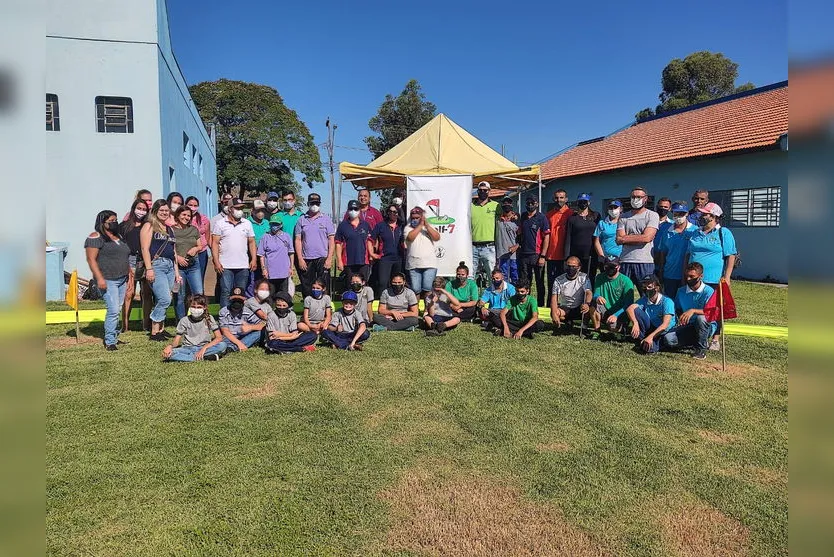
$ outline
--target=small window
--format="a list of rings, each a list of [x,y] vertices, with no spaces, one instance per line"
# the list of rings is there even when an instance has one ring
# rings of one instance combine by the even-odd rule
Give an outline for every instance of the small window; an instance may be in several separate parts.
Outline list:
[[[97,96],[95,99],[96,109],[97,131],[100,133],[134,133],[134,123],[132,99],[124,97]]]
[[[187,134],[183,131],[183,163],[187,168],[191,169],[191,145],[190,140]]]
[[[203,159],[201,155],[199,155],[199,165],[198,176],[200,181],[204,181],[204,170]]]
[[[198,152],[195,146],[192,145],[192,170],[195,175],[199,174],[198,173],[199,167]]]
[[[175,171],[174,167],[169,166],[169,192],[177,191],[176,182],[176,178]]]
[[[718,204],[725,211],[721,221],[729,227],[780,227],[781,199],[781,187],[763,187],[746,189],[715,191],[709,191],[710,201]]]
[[[60,131],[60,124],[59,107],[58,96],[55,94],[46,94],[46,131]]]

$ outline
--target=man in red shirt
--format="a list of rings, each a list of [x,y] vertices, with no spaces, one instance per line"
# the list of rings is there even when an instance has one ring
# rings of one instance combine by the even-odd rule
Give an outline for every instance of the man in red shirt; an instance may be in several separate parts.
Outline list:
[[[565,248],[566,227],[568,219],[573,213],[568,204],[568,196],[566,191],[558,188],[554,193],[555,208],[549,211],[546,215],[550,225],[550,242],[545,256],[547,261],[547,288],[548,292],[546,300],[550,300],[553,294],[552,289],[555,278],[564,274]]]
[[[384,222],[384,218],[380,211],[370,205],[370,200],[371,198],[369,190],[365,189],[358,190],[357,199],[359,206],[359,218],[361,222],[366,222],[372,231],[378,223]],[[343,216],[343,220],[349,219],[347,210]]]

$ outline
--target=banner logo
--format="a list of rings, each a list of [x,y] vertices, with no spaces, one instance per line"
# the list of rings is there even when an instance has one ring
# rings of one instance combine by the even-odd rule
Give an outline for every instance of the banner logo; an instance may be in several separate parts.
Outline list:
[[[440,211],[440,199],[431,199],[425,203],[433,216],[427,217],[426,221],[433,225],[447,225],[455,223],[455,219],[446,215],[442,215]]]

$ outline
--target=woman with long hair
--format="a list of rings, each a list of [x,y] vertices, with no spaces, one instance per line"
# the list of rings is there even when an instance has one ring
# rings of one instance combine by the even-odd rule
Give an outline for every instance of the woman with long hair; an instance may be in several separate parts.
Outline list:
[[[192,210],[192,220],[191,224],[195,226],[200,233],[202,247],[197,256],[200,269],[200,280],[203,285],[208,261],[208,249],[210,242],[210,219],[199,211],[200,207],[200,201],[194,196],[189,196],[185,202],[186,206]]]
[[[175,249],[177,262],[183,281],[180,290],[175,293],[175,312],[178,320],[186,315],[185,304],[186,294],[185,289],[187,285],[190,294],[203,294],[203,285],[197,255],[202,247],[199,229],[192,225],[192,210],[185,205],[178,208],[174,213],[175,224],[173,228],[176,245]]]
[[[173,229],[164,223],[170,218],[170,209],[166,200],[160,199],[155,201],[148,216],[148,221],[143,226],[140,232],[141,255],[145,270],[145,276],[153,291],[155,302],[151,315],[150,339],[156,341],[164,341],[172,336],[164,331],[166,312],[172,301],[172,290],[175,282],[181,282],[175,251],[175,240]]]
[[[128,259],[130,254],[130,248],[121,238],[116,212],[109,210],[103,210],[97,214],[93,232],[89,235],[84,244],[87,262],[107,307],[104,325],[104,345],[107,350],[117,350],[118,336],[119,332],[118,325],[119,314],[123,304],[129,275]]]
[[[178,209],[184,205],[183,197],[180,193],[176,192],[170,192],[166,199],[170,212],[169,218],[167,219],[166,224],[169,226],[174,226],[175,222],[174,214]]]
[[[140,231],[147,219],[148,207],[145,199],[137,197],[134,201],[127,217],[120,225],[120,234],[130,248],[129,265],[130,270],[125,291],[125,297],[122,312],[122,332],[128,332],[130,315],[135,293],[136,281],[140,281],[140,294],[142,310],[142,330],[150,330],[150,314],[152,303],[152,292],[150,286],[144,277],[136,277],[136,264],[141,258]]]

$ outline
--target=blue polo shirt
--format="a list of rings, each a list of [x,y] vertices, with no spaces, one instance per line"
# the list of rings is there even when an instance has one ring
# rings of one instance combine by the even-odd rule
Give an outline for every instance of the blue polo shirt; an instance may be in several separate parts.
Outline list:
[[[550,225],[548,220],[542,212],[538,211],[531,218],[526,211],[522,214],[520,222],[520,235],[521,239],[519,252],[523,255],[530,255],[540,253],[545,235],[549,234],[550,229]]]
[[[665,315],[671,315],[671,322],[665,330],[669,330],[676,325],[675,306],[674,300],[660,293],[657,300],[654,304],[645,295],[636,301],[636,305],[643,309],[649,316],[652,327],[656,328],[660,326]]]
[[[497,292],[492,285],[483,292],[480,299],[489,306],[489,309],[502,309],[506,307],[510,298],[516,294],[516,290],[514,286],[504,280],[503,290]]]
[[[335,240],[343,244],[346,254],[346,265],[363,265],[368,263],[367,250],[367,240],[371,234],[370,228],[366,221],[359,220],[357,226],[353,226],[350,221],[343,220],[339,225],[336,231]]]
[[[664,279],[681,279],[683,270],[683,260],[688,248],[690,237],[698,228],[688,223],[687,226],[681,233],[676,232],[675,227],[671,226],[664,227],[661,225],[662,231],[657,232],[660,239],[658,250],[666,255],[663,271],[663,275]]]
[[[661,236],[671,227],[674,225],[674,221],[666,221],[660,223],[653,242],[653,248],[654,252],[658,251],[660,247]]]
[[[371,240],[379,242],[378,250],[380,253],[382,261],[398,261],[402,259],[402,252],[403,228],[399,223],[393,228],[386,222],[381,222],[376,225],[371,233]]]
[[[675,298],[675,305],[678,312],[682,313],[691,309],[703,309],[714,293],[714,289],[702,281],[700,287],[696,290],[692,290],[687,286],[680,287],[677,291]],[[712,322],[710,336],[714,335],[717,328],[717,323]]]
[[[724,265],[724,257],[737,254],[736,244],[732,232],[724,227],[715,227],[711,232],[707,233],[700,229],[693,232],[689,239],[687,250],[690,262],[697,262],[704,266],[703,281],[710,284],[717,284],[722,276]],[[721,238],[719,234],[723,236],[723,251],[721,245]]]
[[[594,232],[594,237],[598,237],[605,256],[613,255],[619,257],[622,251],[622,245],[616,244],[616,237],[618,222],[613,222],[607,217],[599,221]]]

